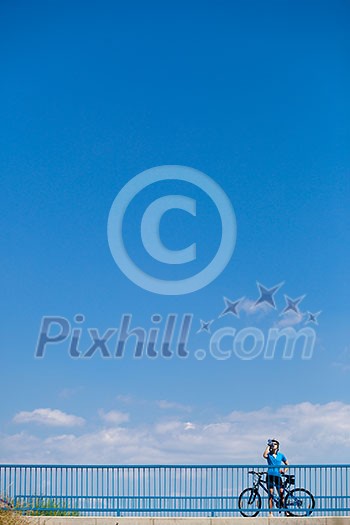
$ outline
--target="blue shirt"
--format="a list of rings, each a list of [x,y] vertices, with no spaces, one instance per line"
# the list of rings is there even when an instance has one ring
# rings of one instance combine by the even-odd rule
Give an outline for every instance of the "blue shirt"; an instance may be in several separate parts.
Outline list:
[[[267,457],[268,466],[269,465],[277,467],[278,468],[273,468],[269,467],[268,469],[268,473],[269,475],[280,476],[280,468],[287,460],[287,459],[283,453],[279,452],[278,451],[276,455],[274,455],[269,453]]]

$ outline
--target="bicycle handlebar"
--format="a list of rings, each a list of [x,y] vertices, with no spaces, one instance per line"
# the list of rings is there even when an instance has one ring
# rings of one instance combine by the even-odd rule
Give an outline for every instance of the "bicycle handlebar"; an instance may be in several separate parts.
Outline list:
[[[269,472],[253,471],[248,471],[248,474],[251,474],[256,475],[260,477],[268,473]],[[290,474],[281,473],[281,477],[290,478],[295,476]]]

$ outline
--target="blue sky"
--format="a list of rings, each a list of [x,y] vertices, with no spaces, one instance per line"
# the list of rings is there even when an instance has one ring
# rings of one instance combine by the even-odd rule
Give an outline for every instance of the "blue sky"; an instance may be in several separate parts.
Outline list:
[[[52,2],[2,2],[0,10],[1,81],[0,150],[2,244],[2,393],[3,403],[0,419],[0,462],[230,462],[259,461],[266,437],[280,437],[290,461],[350,461],[349,326],[349,256],[350,140],[349,5],[346,1],[127,2]],[[107,239],[107,221],[114,198],[131,179],[148,169],[165,165],[189,166],[209,176],[223,189],[233,206],[237,222],[237,239],[233,256],[223,272],[205,288],[186,295],[164,296],[139,288],[120,271],[112,256]],[[221,226],[215,206],[201,190],[186,182],[166,181],[142,191],[124,214],[125,245],[139,266],[161,278],[184,278],[208,264],[217,249]],[[132,314],[132,327],[152,328],[151,315],[193,314],[188,358],[133,358],[131,342],[123,358],[70,358],[66,342],[48,347],[43,359],[34,356],[43,316],[64,316],[74,328],[82,328],[81,350],[89,347],[88,327],[102,334],[109,328],[118,328],[123,314]],[[322,312],[313,328],[318,336],[311,360],[302,360],[298,352],[288,361],[278,351],[273,359],[215,359],[208,351],[211,333],[198,332],[201,320],[212,321],[210,329],[256,327],[266,335],[270,328],[288,325],[301,330],[309,312]],[[143,211],[155,198],[182,193],[197,201],[198,217],[174,210],[163,216],[159,236],[168,249],[178,250],[197,242],[197,260],[185,267],[156,263],[145,251],[139,234]],[[275,296],[277,309],[253,307],[259,296],[257,281],[268,288],[284,283]],[[306,294],[299,306],[303,315],[296,319],[281,314],[285,306],[284,294],[294,299]],[[225,307],[224,297],[234,301],[243,297],[237,317],[231,314],[218,318]],[[342,446],[342,456],[328,450],[331,442]],[[195,359],[196,348],[206,349],[206,359]],[[79,313],[86,318],[80,326],[73,319]],[[305,439],[304,453],[295,443]]]

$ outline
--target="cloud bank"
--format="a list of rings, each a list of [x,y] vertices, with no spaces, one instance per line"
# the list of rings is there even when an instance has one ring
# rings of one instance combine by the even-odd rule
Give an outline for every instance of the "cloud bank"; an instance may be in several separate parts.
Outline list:
[[[57,409],[45,408],[39,408],[30,412],[28,411],[22,411],[16,414],[12,420],[16,423],[36,423],[41,425],[56,426],[82,426],[85,422],[84,418],[77,416],[65,413]]]
[[[281,406],[277,409],[267,407],[253,411],[233,411],[212,421],[188,420],[188,413],[183,417],[171,417],[171,413],[152,423],[135,423],[130,415],[119,412],[102,412],[102,427],[77,432],[84,419],[51,409],[37,409],[30,412],[21,412],[14,417],[15,423],[26,423],[27,429],[10,434],[0,433],[0,462],[29,463],[132,464],[136,463],[183,464],[263,464],[262,453],[268,438],[280,439],[282,450],[287,456],[291,464],[308,463],[350,463],[350,405],[337,401],[324,404],[313,404],[309,402]],[[77,425],[72,432],[47,435],[29,430],[29,422],[38,422],[53,426],[73,424]]]

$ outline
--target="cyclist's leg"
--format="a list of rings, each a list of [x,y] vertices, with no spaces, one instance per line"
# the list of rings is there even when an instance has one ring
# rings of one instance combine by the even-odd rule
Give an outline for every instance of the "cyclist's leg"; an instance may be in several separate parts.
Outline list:
[[[272,515],[273,503],[273,499],[274,485],[273,478],[271,475],[267,475],[267,486],[269,493],[269,503],[270,515]]]
[[[281,477],[277,477],[276,480],[276,487],[278,491],[280,499],[280,507],[283,508],[284,506],[284,488]]]

